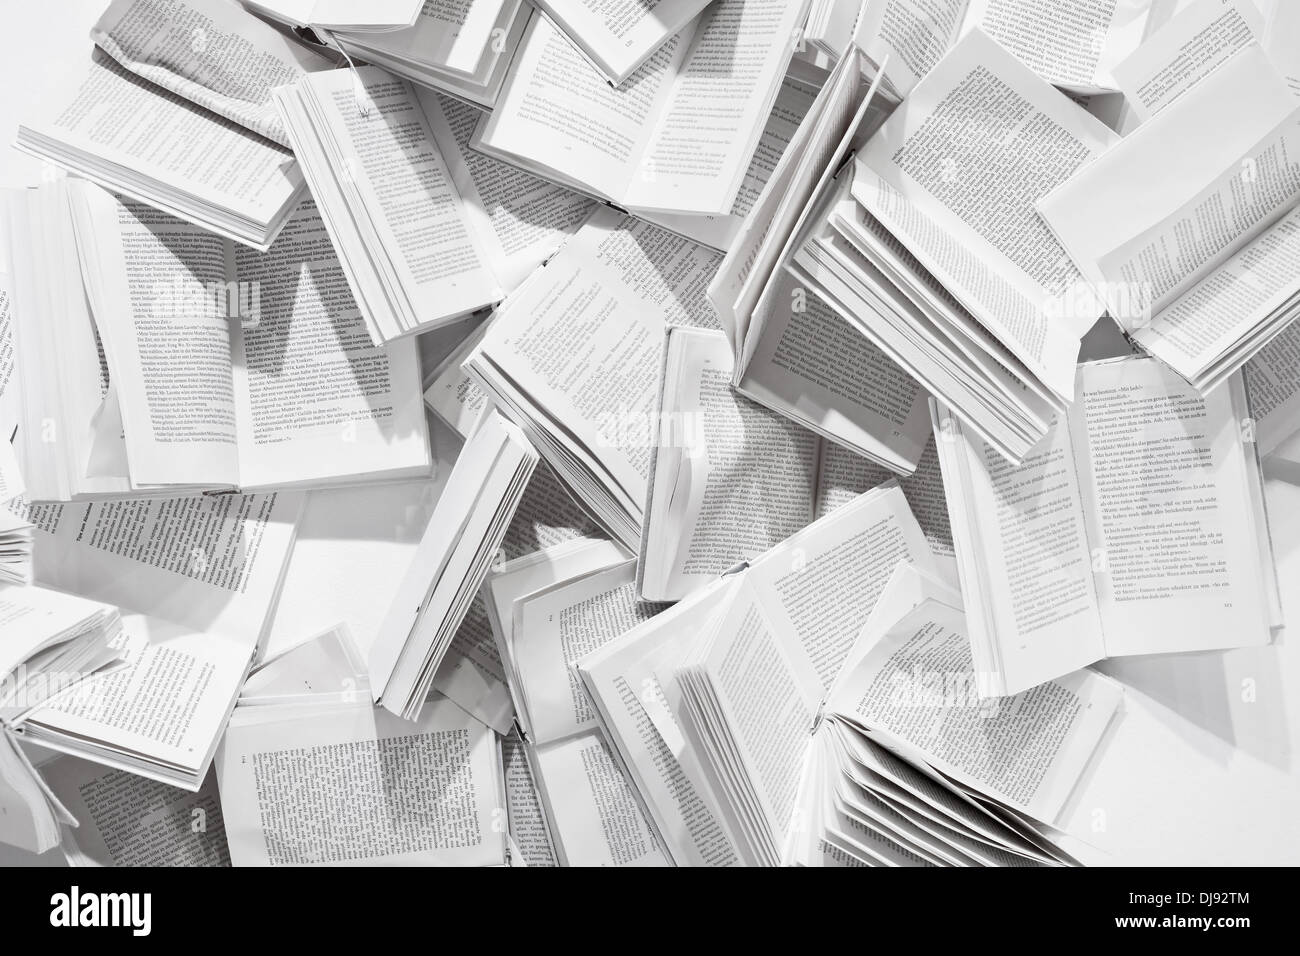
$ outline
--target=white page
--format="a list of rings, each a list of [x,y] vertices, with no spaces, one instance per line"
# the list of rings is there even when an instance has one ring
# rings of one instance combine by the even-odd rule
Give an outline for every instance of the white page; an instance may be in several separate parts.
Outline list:
[[[301,174],[288,150],[130,74],[98,51],[87,65],[87,72],[61,112],[52,118],[20,126],[20,142],[46,142],[39,154],[144,201],[158,205],[160,184],[219,211],[227,210],[262,227],[272,223],[294,202],[303,185]],[[129,171],[130,181],[118,181],[118,171]],[[105,161],[114,167],[103,171]],[[179,216],[182,209],[168,209]]]
[[[941,58],[956,39],[964,21],[970,0],[865,0],[858,24],[864,51],[876,65],[888,63],[885,73],[888,84],[899,97],[905,97],[916,84]]]
[[[705,602],[684,601],[594,651],[579,663],[579,669],[603,723],[640,790],[674,861],[679,865],[733,866],[742,860],[717,808],[696,754],[685,752],[685,743],[654,672],[659,660],[679,658],[687,645],[702,634],[709,620]]]
[[[491,629],[485,604],[481,592],[475,594],[434,677],[433,688],[500,734],[508,733],[513,721],[514,711],[506,681],[506,674]]]
[[[359,37],[348,37],[347,48],[356,40],[368,49],[377,50],[387,57],[417,61],[434,69],[474,77],[482,76],[499,40],[500,24],[518,8],[519,0],[490,0],[470,2],[463,0],[438,0],[417,3],[415,20],[396,29],[379,31]]]
[[[137,487],[168,485],[238,486],[239,466],[228,318],[218,309],[218,295],[227,289],[225,240],[198,227],[139,203],[123,203],[90,183],[70,183],[69,197],[77,225],[79,250],[87,277],[88,292],[121,409],[132,482]]]
[[[1114,77],[1129,106],[1139,121],[1146,121],[1212,72],[1240,48],[1260,38],[1264,27],[1263,17],[1253,0],[1197,0],[1179,13],[1115,67]]]
[[[511,639],[515,663],[528,716],[531,742],[540,745],[597,728],[599,722],[574,666],[579,659],[663,610],[666,605],[637,601],[634,562],[627,563],[556,586],[518,601],[515,605]]]
[[[7,442],[19,425],[20,407],[19,389],[13,381],[15,362],[12,307],[12,279],[5,271],[5,265],[0,262],[0,437],[4,437]]]
[[[466,203],[466,212],[490,252],[490,265],[503,293],[508,294],[520,286],[528,275],[550,257],[589,216],[595,204],[590,198],[540,178],[471,148],[470,141],[483,112],[473,106],[448,96],[421,89],[417,91],[433,135],[457,190]]]
[[[829,443],[823,448],[819,468],[814,518],[820,518],[853,500],[859,495],[893,478],[897,478],[899,485],[931,548],[937,558],[950,558],[954,554],[952,533],[935,438],[933,433],[927,441],[915,474],[900,478],[888,470],[837,445]]]
[[[500,308],[479,349],[575,440],[596,457],[610,476],[612,493],[622,495],[631,511],[643,508],[649,467],[656,371],[666,324],[710,325],[714,320],[703,291],[719,260],[717,253],[610,209],[597,212],[533,282],[527,284]]]
[[[485,150],[512,158],[533,169],[553,171],[553,178],[572,185],[583,184],[585,189],[612,200],[621,202],[633,178],[644,173],[642,154],[688,50],[690,28],[669,39],[618,89],[611,88],[556,26],[544,17],[533,17],[525,31],[510,74],[496,107],[477,136]]]
[[[591,59],[614,85],[622,82],[665,42],[690,22],[712,0],[575,0],[543,0],[539,5]]]
[[[1243,371],[1255,425],[1255,439],[1260,456],[1267,456],[1300,428],[1300,325],[1292,323],[1251,358],[1246,364]]]
[[[504,834],[493,830],[493,811],[499,808],[499,759],[493,732],[444,699],[432,700],[416,722],[408,722],[365,704],[313,708],[307,715],[275,714],[272,708],[259,709],[256,721],[233,723],[225,736],[218,771],[232,862],[236,865],[276,866],[357,864],[474,866],[499,865],[504,859]]]
[[[4,642],[0,650],[0,685],[14,679],[21,684],[22,676],[14,674],[15,669],[41,651],[90,632],[90,628],[117,613],[108,605],[37,586],[24,587],[0,585],[0,626],[4,633]],[[8,695],[10,688],[3,685],[4,695]]]
[[[287,37],[233,4],[193,0],[165,3],[160,0],[114,0],[92,29],[90,37],[122,66],[160,87],[287,147],[289,142],[269,94],[273,87],[290,83],[305,72],[332,68],[332,62],[309,48],[290,42]]]
[[[1130,330],[1141,325],[1192,283],[1219,264],[1289,207],[1300,193],[1300,178],[1282,157],[1295,154],[1299,105],[1258,46],[1248,45],[1153,118],[1038,204],[1043,218],[1104,297],[1112,317]],[[1214,135],[1207,135],[1204,117],[1217,116]]]
[[[426,472],[431,464],[423,406],[417,345],[414,340],[397,340],[378,347],[373,344],[343,276],[315,204],[308,200],[287,224],[268,253],[236,248],[234,273],[241,288],[256,290],[258,315],[233,321],[233,373],[240,442],[240,485],[256,487]]]
[[[729,214],[776,97],[792,52],[792,41],[807,11],[807,0],[716,0],[699,20],[689,52],[673,82],[671,93],[660,111],[654,133],[645,146],[638,175],[622,197],[627,207],[661,209],[677,213]]]
[[[971,0],[966,17],[966,27],[978,26],[1032,68],[1040,76],[1059,87],[1086,94],[1115,90],[1118,85],[1113,73],[1116,64],[1138,47],[1146,30],[1151,0],[1087,0],[1063,5],[1055,0]]]
[[[566,866],[665,866],[670,865],[626,778],[601,734],[594,731],[540,748],[537,752],[537,771],[544,787],[556,839],[562,850]]]
[[[1121,687],[1091,671],[1080,671],[987,706],[974,693],[975,681],[962,612],[931,599],[898,621],[862,661],[827,707],[881,736],[886,745],[903,744],[905,760],[919,754],[934,767],[1032,817],[1049,822],[1055,819],[1092,755],[1120,700]],[[965,685],[955,680],[935,694],[934,685],[924,682],[925,675],[969,675]]]
[[[235,495],[25,506],[35,527],[35,578],[38,583],[203,630],[255,638],[267,630],[293,541],[302,500],[299,495],[282,493],[267,495]]]
[[[466,220],[462,202],[411,84],[374,67],[353,71],[334,71],[305,78],[301,85],[337,155],[327,155],[328,175],[339,179],[348,202],[360,204],[351,214],[363,221],[361,243],[373,232],[382,246],[384,262],[393,271],[382,275],[397,287],[410,307],[396,310],[402,331],[411,331],[407,324],[463,314],[501,298],[485,252]]]
[[[55,699],[30,711],[23,720],[27,735],[35,741],[58,750],[94,757],[111,766],[129,766],[134,773],[198,790],[254,655],[256,639],[252,632],[230,634],[197,632],[184,626],[140,615],[125,615],[122,622],[127,641],[135,648],[127,666],[91,675]]]
[[[1009,462],[995,448],[953,423],[949,430],[952,468],[944,460],[944,479],[956,504],[953,530],[969,617],[966,629],[980,646],[975,658],[980,667],[994,671],[991,689],[1014,694],[1107,656],[1083,488],[1076,467],[1087,454],[1065,422],[1057,422],[1019,466]],[[985,661],[984,648],[994,657]]]
[[[63,833],[64,851],[73,866],[230,866],[230,861],[215,774],[209,773],[199,791],[192,792],[66,755],[43,765],[41,772],[50,787],[81,825]]]
[[[860,154],[852,192],[957,298],[1058,396],[1069,398],[1080,337],[1103,312],[1099,302],[1090,301],[1081,276],[1039,217],[1034,203],[1118,140],[1113,133],[1039,78],[981,31],[973,30],[964,36],[893,114]]]
[[[757,343],[737,386],[742,392],[800,421],[836,442],[848,444],[899,471],[911,471],[919,460],[928,423],[927,396],[921,385],[861,332],[791,275],[779,281]]]
[[[774,627],[788,645],[803,651],[796,663],[803,683],[830,688],[866,617],[899,560],[911,562],[934,573],[934,557],[900,489],[894,483],[865,494],[788,539],[756,561],[745,573],[745,580],[756,593]]]
[[[1105,559],[1105,573],[1096,577],[1108,655],[1197,650],[1268,643],[1269,613],[1260,588],[1269,569],[1260,567],[1257,534],[1266,533],[1254,520],[1244,455],[1255,451],[1243,439],[1228,387],[1203,398],[1157,361],[1144,359],[1089,364],[1081,367],[1080,388],[1084,400],[1072,422],[1076,447],[1089,449],[1079,463],[1085,494],[1091,501],[1090,534]],[[1143,481],[1132,481],[1135,468]]]
[[[543,461],[539,461],[507,530],[499,552],[502,560],[511,560],[577,539],[605,537],[598,526],[574,500],[550,467]]]
[[[647,565],[644,595],[661,600],[678,600],[743,559],[756,557],[811,522],[818,443],[816,436],[731,390],[732,352],[724,334],[702,330],[678,329],[670,333],[654,477],[647,526],[643,532],[643,559]]]
[[[512,852],[512,865],[521,865],[513,861],[513,851],[517,850],[522,856],[522,865],[530,867],[556,867],[558,862],[532,769],[527,758],[526,746],[516,733],[512,732],[501,740],[503,767]]]

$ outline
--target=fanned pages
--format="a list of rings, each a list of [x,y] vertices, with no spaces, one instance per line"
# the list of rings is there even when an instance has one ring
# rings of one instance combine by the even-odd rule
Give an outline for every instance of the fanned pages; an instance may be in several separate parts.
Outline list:
[[[485,415],[463,448],[409,568],[386,615],[367,661],[374,702],[395,714],[412,720],[418,717],[438,670],[504,537],[537,461],[537,453],[515,426],[496,415]]]

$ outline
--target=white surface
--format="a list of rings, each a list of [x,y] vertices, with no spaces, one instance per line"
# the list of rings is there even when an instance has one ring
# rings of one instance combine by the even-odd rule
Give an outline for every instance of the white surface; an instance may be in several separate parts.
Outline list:
[[[1300,733],[1300,648],[1283,634],[1274,647],[1227,652],[1110,661],[1104,669],[1127,685],[1125,708],[1104,751],[1070,802],[1064,820],[1069,830],[1101,851],[1089,860],[1117,864],[1300,864],[1300,778],[1291,755],[1292,742]],[[0,14],[11,42],[2,66],[5,92],[0,104],[0,136],[12,143],[15,125],[28,109],[57,108],[41,99],[47,80],[78,65],[89,52],[88,30],[104,3],[62,1],[57,8],[0,0]],[[319,605],[314,607],[305,582],[315,575],[297,575],[291,606],[283,608],[276,627],[295,628],[285,615],[303,614],[302,637],[309,635],[313,617],[341,615],[363,622],[381,613],[368,586],[348,587],[349,567],[316,565]],[[1267,494],[1285,611],[1300,624],[1300,487],[1269,480]],[[346,522],[345,493],[331,493],[310,504],[303,557],[315,564],[332,509]],[[40,164],[10,150],[0,150],[0,185],[21,186],[39,182]],[[358,542],[352,554],[357,582],[374,581],[380,527],[371,540],[361,528],[348,531]],[[58,850],[37,859],[0,846],[0,864],[58,861]],[[1110,351],[1116,340],[1099,329],[1086,344],[1090,356]],[[429,505],[417,499],[393,504],[395,515]],[[1244,699],[1244,681],[1253,681],[1253,703]]]

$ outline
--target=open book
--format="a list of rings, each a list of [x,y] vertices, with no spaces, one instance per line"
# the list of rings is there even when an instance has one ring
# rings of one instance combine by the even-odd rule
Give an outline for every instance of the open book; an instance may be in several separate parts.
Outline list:
[[[479,130],[477,146],[534,172],[634,211],[662,215],[730,217],[743,188],[778,98],[807,0],[716,0],[695,23],[671,37],[619,88],[612,88],[548,19],[536,16],[529,25],[495,110]],[[688,223],[664,223],[705,241]]]
[[[557,867],[559,863],[549,825],[526,751],[526,746],[515,729],[501,739],[502,763],[504,777],[512,866],[541,867]]]
[[[915,618],[904,617],[879,640],[869,629],[877,607],[898,603],[890,596],[899,575],[933,578],[922,564],[885,574],[860,600],[847,645],[835,655],[833,671],[821,674],[808,655],[809,626],[786,616],[789,608],[738,575],[710,590],[708,604],[695,606],[694,639],[673,645],[670,632],[653,639],[653,622],[642,630],[640,662],[628,655],[626,673],[653,677],[641,694],[647,717],[683,767],[697,768],[695,784],[717,810],[742,862],[752,865],[806,863],[849,824],[828,815],[827,795],[835,797],[829,808],[853,822],[875,854],[844,845],[839,849],[866,864],[1012,865],[1069,862],[1044,837],[1035,821],[1052,822],[1095,749],[1118,703],[1119,687],[1097,675],[1082,673],[990,717],[975,697],[933,703],[909,691],[924,691],[933,675],[951,675],[969,687],[971,668],[959,609],[923,605]],[[902,764],[889,781],[930,778],[932,792],[882,795],[883,785],[864,793],[862,765],[889,770],[891,754]],[[812,590],[826,587],[826,579],[809,564]],[[584,675],[599,668],[599,656],[580,664]],[[587,683],[612,706],[598,680]],[[947,807],[966,802],[957,813]]]
[[[493,107],[515,56],[521,36],[532,15],[532,8],[521,0],[475,0],[471,2],[416,2],[414,20],[395,29],[361,31],[352,26],[324,29],[327,25],[314,20],[308,24],[318,40],[342,51],[349,60],[363,60],[421,86],[433,88],[479,106]]]
[[[33,528],[30,522],[20,515],[0,507],[0,584],[27,584],[31,582],[32,574],[32,558]]]
[[[63,693],[25,713],[19,726],[25,741],[195,792],[205,777],[240,688],[251,667],[256,649],[256,632],[235,635],[214,631],[203,632],[156,618],[125,614],[122,619],[124,666],[92,674]]]
[[[1070,837],[1052,827],[1098,752],[1118,708],[1123,689],[1114,681],[1085,669],[1013,697],[985,701],[976,694],[959,593],[912,567],[899,566],[880,597],[835,688],[825,700],[804,768],[800,797],[788,833],[786,860],[803,865],[958,866],[1010,867],[1072,865],[1079,862],[1061,847]],[[789,718],[750,721],[734,709],[748,753],[760,753],[764,736],[777,740]],[[749,777],[765,810],[774,806],[769,782],[781,777],[760,770]],[[704,662],[697,676],[720,690],[737,684]],[[770,649],[749,654],[748,666],[760,666]]]
[[[493,732],[447,700],[435,695],[413,724],[363,702],[307,701],[237,708],[224,738],[217,769],[230,856],[235,866],[370,865],[422,865],[469,866],[502,865],[507,862],[506,828],[496,822],[505,804],[499,750]]]
[[[1243,47],[1100,158],[1086,166],[1038,204],[1043,217],[1106,304],[1111,315],[1141,347],[1165,362],[1203,393],[1215,388],[1300,314],[1300,283],[1294,267],[1300,248],[1300,103],[1259,44]],[[1207,116],[1222,117],[1211,129],[1204,123]]]
[[[561,187],[546,185],[495,160],[473,153],[466,148],[479,112],[372,67],[310,75],[274,93],[305,175],[320,206],[342,267],[375,343],[445,325],[499,300],[549,255],[584,217],[590,202]]]
[[[34,580],[39,584],[143,614],[180,623],[194,631],[242,635],[259,644],[267,636],[294,541],[303,502],[300,495],[281,493],[266,495],[231,495],[138,499],[70,504],[31,504],[20,498],[6,507],[34,526]]]
[[[757,557],[831,509],[895,476],[889,469],[825,440],[729,389],[731,350],[722,333],[677,327],[668,329],[658,419],[660,432],[651,467],[638,567],[638,592],[646,600],[677,601],[742,561]],[[932,545],[942,554],[952,554],[937,456],[927,421],[920,443],[924,449],[915,474],[900,482]]]
[[[183,790],[131,773],[106,767],[75,757],[62,755],[38,768],[49,788],[77,821],[77,826],[62,829],[62,850],[70,866],[97,867],[179,866],[231,866],[215,772],[210,770],[198,792]]]
[[[308,200],[268,253],[256,253],[139,203],[123,203],[86,181],[68,180],[16,197],[15,240],[30,242],[37,257],[19,264],[25,428],[21,429],[31,499],[46,500],[236,488],[279,488],[427,475],[431,467],[416,348],[410,341],[382,348],[371,345],[335,262],[320,217]],[[61,428],[64,441],[50,441],[48,429]],[[84,303],[76,292],[84,281]]]
[[[1205,399],[1153,358],[1129,358],[1084,364],[1079,371],[1080,400],[1020,466],[1010,465],[941,408],[938,414],[939,448],[980,692],[988,696],[1013,694],[1107,657],[1268,644],[1271,625],[1282,624],[1258,462],[1244,392],[1239,376]]]
[[[652,824],[639,804],[636,792],[603,735],[572,666],[585,653],[663,610],[663,605],[640,603],[634,589],[634,562],[612,542],[571,541],[504,564],[485,580],[484,593],[493,627],[508,672],[524,751],[533,771],[556,854],[563,865],[663,866],[669,862]]]
[[[19,125],[16,147],[95,181],[108,188],[252,247],[266,250],[301,199],[305,186],[270,101],[270,89],[307,72],[331,67],[330,61],[301,49],[234,3],[205,0],[165,3],[160,0],[115,0],[91,32],[97,46],[84,75],[67,77],[51,101],[63,104],[57,114]]]
[[[1300,324],[1293,322],[1256,353],[1243,367],[1242,374],[1249,399],[1250,413],[1255,429],[1254,437],[1259,456],[1264,458],[1274,453],[1300,431]]]
[[[577,668],[677,862],[737,860],[749,864],[778,862],[797,800],[800,775],[819,705],[855,663],[859,634],[899,563],[934,576],[935,562],[898,488],[893,483],[867,493],[822,518],[744,567],[719,579],[580,661]],[[738,717],[765,739],[749,736],[745,744],[753,760],[743,769],[740,750],[723,761],[687,728],[678,670],[687,658],[707,651],[710,661],[724,659],[730,685],[747,696]],[[731,801],[740,798],[734,773],[770,773],[773,808],[766,821],[746,820]],[[717,824],[704,829],[695,802],[711,809]],[[764,643],[779,644],[779,657],[773,657]]]
[[[410,566],[399,587],[367,658],[374,703],[410,720],[418,717],[445,654],[457,633],[505,535],[537,461],[537,453],[515,425],[494,414],[484,416],[460,453]]]
[[[382,33],[399,31],[414,24],[424,5],[423,0],[322,0],[241,0],[244,6],[256,11],[270,19],[294,26],[316,26],[333,30],[348,30],[366,33]]]
[[[666,42],[690,23],[713,0],[612,0],[538,0],[537,7],[546,14],[614,85],[622,83]]]
[[[1016,461],[1045,433],[1049,420],[1072,399],[1074,365],[1082,337],[1104,310],[1039,217],[1034,203],[1117,140],[1108,129],[1038,77],[980,30],[974,30],[957,43],[868,141],[817,207],[789,269],[798,282],[816,292],[932,393],[946,398],[968,422]],[[1005,102],[1015,118],[997,112]]]
[[[1101,3],[1065,4],[1051,0],[865,0],[859,26],[868,36],[864,49],[873,62],[884,66],[887,83],[900,95],[905,95],[968,31],[981,28],[1048,82],[1064,89],[1086,94],[1117,90],[1114,66],[1138,46],[1145,32],[1151,5],[1150,0],[1113,0]]]
[[[1113,69],[1115,80],[1135,118],[1144,122],[1175,100],[1233,56],[1238,50],[1252,43],[1262,43],[1271,60],[1295,91],[1300,95],[1300,65],[1293,44],[1270,42],[1279,28],[1289,38],[1288,18],[1294,18],[1294,4],[1275,3],[1271,22],[1267,22],[1260,5],[1252,0],[1197,0],[1181,7],[1177,15],[1159,29]]]
[[[465,369],[502,412],[520,425],[541,454],[605,530],[631,550],[639,539],[653,437],[652,419],[657,398],[655,370],[659,367],[664,331],[668,324],[714,325],[716,319],[703,292],[720,259],[717,252],[612,209],[601,209],[563,246],[560,252],[500,306],[483,336],[465,363]]]

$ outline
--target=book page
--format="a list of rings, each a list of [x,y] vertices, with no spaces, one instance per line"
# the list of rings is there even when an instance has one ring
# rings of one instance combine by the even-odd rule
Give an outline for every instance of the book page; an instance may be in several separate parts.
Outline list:
[[[110,194],[87,183],[77,183],[69,192],[92,312],[104,346],[122,416],[131,481],[137,487],[165,485],[238,486],[239,458],[231,364],[229,319],[221,306],[228,292],[225,239],[138,202],[120,202]]]
[[[97,49],[82,81],[61,111],[51,119],[24,124],[32,133],[59,146],[42,146],[42,154],[63,163],[73,163],[76,169],[101,171],[105,162],[132,173],[131,183],[145,177],[221,210],[228,210],[256,224],[270,224],[303,186],[302,177],[289,150],[129,73]],[[90,159],[65,157],[69,147]],[[118,176],[100,173],[116,186]],[[137,191],[124,181],[127,193]]]
[[[242,683],[252,663],[256,640],[255,633],[197,632],[185,626],[142,615],[125,615],[122,620],[127,648],[131,649],[127,666],[90,675],[59,696],[29,712],[23,722],[29,737],[56,749],[83,754],[94,753],[101,762],[193,790],[199,788]]]
[[[287,38],[262,21],[229,4],[183,0],[179,3],[160,0],[114,0],[92,29],[91,39],[128,71],[288,148],[288,140],[269,93],[272,88],[290,83],[305,72],[332,68],[334,63],[307,47],[291,43]]]
[[[802,682],[825,689],[831,687],[865,619],[899,560],[914,563],[928,572],[935,573],[934,557],[901,491],[895,483],[868,493],[806,528],[752,563],[745,576],[778,633],[789,636],[789,644],[803,653],[794,663],[800,668]]]
[[[579,578],[530,596],[515,604],[512,640],[514,659],[528,716],[531,742],[540,745],[599,727],[597,717],[573,665],[584,656],[663,610],[665,605],[637,600],[634,563],[628,562],[614,568]]]
[[[889,470],[834,443],[826,443],[820,459],[814,517],[818,519],[850,502],[861,494],[895,477],[935,556],[950,557],[954,554],[953,539],[943,481],[937,450],[936,438],[931,434],[913,475],[900,478]]]
[[[63,643],[90,636],[107,625],[109,616],[117,614],[115,608],[73,595],[35,586],[10,587],[0,585],[0,625],[4,630],[4,644],[0,648],[0,696],[8,697],[24,679],[24,674],[14,672],[39,653]]]
[[[732,353],[724,334],[680,328],[670,333],[649,517],[643,536],[644,596],[664,600],[678,600],[742,560],[756,557],[811,522],[818,440],[814,434],[731,390]]]
[[[1252,0],[1198,0],[1185,8],[1114,68],[1114,77],[1129,106],[1139,121],[1146,121],[1228,60],[1237,50],[1261,37],[1264,25],[1259,9]]]
[[[1207,391],[1239,366],[1255,350],[1249,341],[1280,318],[1288,323],[1300,289],[1294,267],[1300,259],[1300,208],[1293,209],[1165,307],[1148,326],[1135,330],[1133,337],[1141,346]]]
[[[830,437],[888,464],[897,472],[909,472],[917,465],[928,426],[927,396],[920,383],[824,301],[791,276],[779,280],[761,334],[737,387],[744,393]]]
[[[1151,4],[1146,0],[1079,0],[1065,5],[1052,0],[971,0],[966,18],[967,27],[978,26],[1047,81],[1065,89],[1087,94],[1117,89],[1113,71],[1116,64],[1138,47],[1143,37]]]
[[[600,732],[593,731],[537,749],[537,772],[544,789],[556,839],[561,848],[566,866],[669,866],[669,862],[635,792]]]
[[[485,603],[479,591],[473,598],[433,679],[433,688],[500,734],[508,733],[512,725],[514,713],[503,664],[491,628]]]
[[[1202,397],[1175,374],[1151,358],[1082,365],[1079,405],[1072,422],[1076,447],[1089,449],[1081,467],[1089,509],[1090,534],[1104,559],[1103,572],[1096,577],[1108,655],[1185,651],[1268,643],[1268,612],[1262,593],[1264,576],[1272,571],[1261,567],[1245,460],[1255,450],[1247,444],[1227,387]]]
[[[520,0],[422,0],[413,23],[393,29],[374,30],[361,35],[347,36],[347,26],[341,29],[345,40],[364,43],[365,49],[378,51],[387,58],[412,61],[435,71],[444,71],[468,77],[483,77],[494,55],[494,45],[507,18],[512,19]],[[344,48],[350,48],[353,43],[345,41]]]
[[[860,154],[852,192],[960,301],[1056,394],[1069,397],[1080,337],[1102,313],[1102,306],[1081,293],[1082,277],[1039,216],[1034,203],[1118,140],[1114,133],[1061,95],[979,30],[970,31],[889,118]]]
[[[769,854],[779,851],[795,821],[796,800],[823,688],[807,676],[791,654],[799,653],[791,634],[765,614],[758,590],[761,584],[747,575],[723,616],[696,672],[707,679],[711,697],[706,706],[717,706],[716,725],[708,730],[697,726],[697,733],[713,737],[730,751],[734,747],[746,798],[758,801],[758,824],[764,828],[759,838]]]
[[[1243,371],[1255,427],[1255,439],[1260,457],[1268,455],[1300,428],[1300,325],[1292,323],[1259,351],[1245,365]]]
[[[887,64],[885,76],[887,84],[899,98],[905,97],[916,84],[942,57],[955,41],[964,21],[970,0],[865,0],[857,34],[865,38],[864,51],[876,65]]]
[[[1019,465],[1012,464],[996,448],[948,420],[952,459],[944,461],[944,481],[954,506],[953,530],[969,621],[967,629],[979,646],[975,660],[995,678],[989,689],[1015,693],[1107,656],[1085,505],[1086,494],[1077,473],[1088,446],[1077,441],[1067,423],[1057,422]]]
[[[472,148],[469,143],[484,112],[460,100],[422,89],[417,91],[436,142],[469,215],[491,253],[489,262],[504,294],[514,291],[532,271],[550,257],[590,214],[595,204],[590,198],[529,173]]]
[[[38,583],[156,617],[177,621],[198,630],[255,637],[266,630],[293,542],[302,500],[300,495],[281,493],[268,495],[230,495],[111,501],[61,505],[29,505],[20,499],[8,507],[35,524],[34,543],[35,578]]]
[[[633,179],[623,201],[627,207],[660,209],[677,213],[730,214],[752,155],[759,142],[793,50],[793,40],[806,15],[808,0],[715,0],[701,18],[686,56],[643,155],[639,176]]]
[[[0,436],[8,440],[18,426],[20,414],[20,403],[19,390],[16,383],[11,387],[15,365],[14,336],[14,323],[12,313],[12,280],[4,271],[4,266],[0,263]]]
[[[707,630],[712,602],[690,600],[679,603],[585,657],[578,665],[585,685],[599,711],[604,726],[643,796],[673,860],[680,866],[733,866],[742,862],[738,849],[721,816],[697,753],[689,750],[668,704],[656,672],[661,660],[680,660],[686,648]]]
[[[598,526],[577,503],[546,461],[539,461],[508,528],[499,555],[505,560],[512,560],[580,538],[604,538]]]
[[[664,329],[669,324],[712,325],[716,320],[703,293],[720,257],[717,253],[640,220],[603,209],[588,222],[538,276],[500,308],[481,345],[480,351],[554,421],[563,423],[569,439],[581,445],[608,474],[611,489],[637,517],[644,506],[653,435],[656,380]]]
[[[400,338],[379,347],[373,344],[336,258],[332,244],[314,202],[308,200],[297,210],[267,254],[240,247],[234,250],[234,273],[240,293],[256,300],[256,314],[232,321],[234,390],[240,442],[240,482],[245,488],[426,472],[431,464],[416,341]]]
[[[74,830],[63,830],[64,849],[72,865],[111,867],[152,866],[231,866],[215,774],[209,773],[198,791],[191,792],[67,755],[44,765],[40,770],[48,785],[81,824]]]
[[[670,38],[633,74],[615,90],[546,17],[531,18],[498,103],[477,136],[484,149],[571,185],[622,204],[632,180],[648,171],[642,164],[645,145],[654,129],[690,41],[690,28]]]
[[[1300,153],[1300,105],[1257,44],[1249,44],[1109,151],[1039,203],[1042,217],[1105,298],[1109,313],[1128,331],[1141,327],[1191,285],[1209,273],[1287,211],[1300,195],[1300,165],[1293,158]],[[1204,116],[1219,116],[1214,137],[1205,136]]]
[[[539,5],[593,61],[615,85],[620,83],[672,36],[688,24],[712,0],[557,0],[543,0]]]
[[[929,600],[897,622],[855,669],[826,709],[854,722],[905,759],[921,758],[935,769],[1019,811],[1050,824],[1057,817],[1091,757],[1121,698],[1120,686],[1087,669],[1043,684],[1013,697],[984,701],[975,692],[974,670],[963,614],[950,606]],[[926,684],[926,675],[949,675],[948,684]]]
[[[324,157],[342,189],[360,229],[363,244],[372,234],[385,252],[380,272],[386,283],[396,283],[403,306],[397,312],[403,323],[466,313],[500,299],[499,288],[486,254],[466,218],[464,206],[412,85],[379,69],[367,66],[358,70],[337,70],[303,79],[308,108],[315,111],[333,151]],[[360,252],[345,249],[344,256]]]
[[[504,832],[496,830],[500,780],[499,752],[491,731],[445,699],[434,698],[415,721],[406,721],[367,704],[314,707],[304,715],[265,713],[279,708],[260,708],[256,720],[233,722],[225,737],[218,772],[232,862],[237,866],[354,865],[358,864],[472,866],[500,865],[505,857]]]
[[[532,770],[526,754],[526,746],[516,732],[512,732],[501,740],[506,797],[512,849],[517,849],[523,857],[522,865],[530,867],[555,867],[559,865]]]

